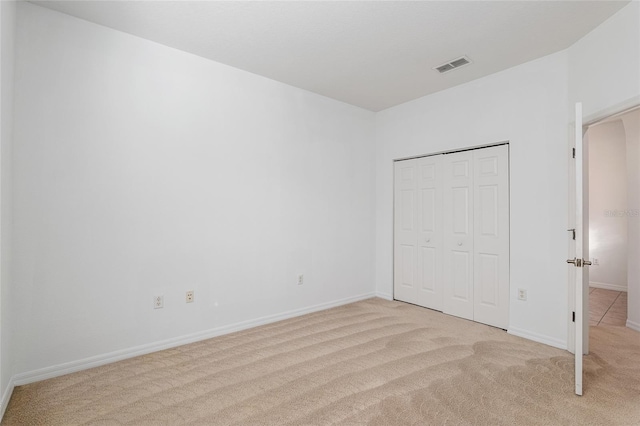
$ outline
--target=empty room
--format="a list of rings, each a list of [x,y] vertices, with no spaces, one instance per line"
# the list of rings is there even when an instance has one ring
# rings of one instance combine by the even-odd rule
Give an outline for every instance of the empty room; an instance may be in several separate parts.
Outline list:
[[[640,204],[640,1],[0,1],[0,412],[2,425],[158,424],[245,425],[462,425],[640,425]]]

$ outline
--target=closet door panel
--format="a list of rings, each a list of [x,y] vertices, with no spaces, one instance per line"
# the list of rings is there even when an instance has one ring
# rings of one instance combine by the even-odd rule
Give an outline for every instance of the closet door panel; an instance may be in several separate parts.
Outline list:
[[[418,259],[418,305],[437,310],[442,310],[442,186],[442,155],[437,155],[417,159],[419,175],[418,186],[418,199],[419,203],[418,214],[418,230],[417,241],[419,254]]]
[[[417,243],[418,223],[418,195],[417,191],[418,173],[417,160],[408,160],[394,163],[394,299],[417,304],[418,286],[417,267],[418,261]]]
[[[443,162],[443,302],[443,312],[467,319],[473,319],[474,313],[474,269],[473,252],[474,248],[473,231],[474,224],[473,219],[474,203],[473,192],[473,155],[471,151],[443,155]]]
[[[474,214],[474,244],[475,248],[474,263],[474,321],[506,329],[508,325],[509,281],[509,190],[508,145],[503,145],[473,151],[474,161],[474,200],[476,208]]]
[[[508,327],[509,281],[509,190],[508,145],[401,161],[394,163],[394,298],[501,328]]]

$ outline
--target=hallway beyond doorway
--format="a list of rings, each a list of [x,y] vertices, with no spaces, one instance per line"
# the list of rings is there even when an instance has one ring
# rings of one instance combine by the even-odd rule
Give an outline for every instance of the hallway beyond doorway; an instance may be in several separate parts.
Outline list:
[[[591,287],[589,290],[589,326],[606,325],[625,326],[627,318],[627,292],[617,291]]]

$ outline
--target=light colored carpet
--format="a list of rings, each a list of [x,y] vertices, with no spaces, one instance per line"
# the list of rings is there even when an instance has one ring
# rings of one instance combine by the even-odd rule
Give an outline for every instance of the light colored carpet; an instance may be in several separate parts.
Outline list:
[[[512,336],[503,331],[399,302],[372,299],[320,312],[16,388],[4,418],[2,425],[121,425],[229,425],[364,425],[640,425],[640,334],[622,327],[592,327],[592,354],[585,358],[585,396],[573,396],[573,359],[567,352]]]

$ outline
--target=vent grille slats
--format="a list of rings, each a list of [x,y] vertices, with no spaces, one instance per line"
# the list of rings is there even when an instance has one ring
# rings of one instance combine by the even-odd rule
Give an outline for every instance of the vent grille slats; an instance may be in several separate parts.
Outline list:
[[[451,65],[453,65],[453,67],[458,67],[469,63],[469,62],[465,57],[461,58],[451,62]]]
[[[454,66],[450,64],[447,64],[440,66],[436,68],[440,73],[441,73],[454,69]]]
[[[433,68],[440,73],[444,73],[471,63],[468,57],[464,56],[453,60],[449,62]]]

